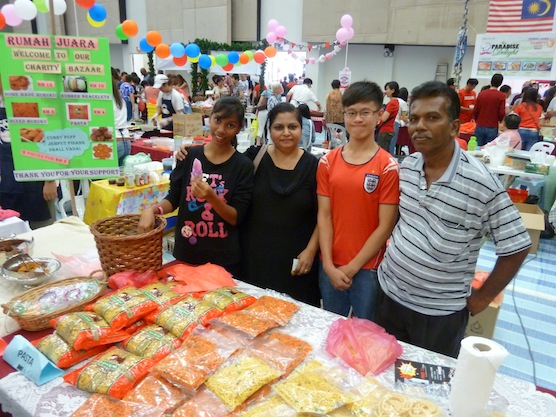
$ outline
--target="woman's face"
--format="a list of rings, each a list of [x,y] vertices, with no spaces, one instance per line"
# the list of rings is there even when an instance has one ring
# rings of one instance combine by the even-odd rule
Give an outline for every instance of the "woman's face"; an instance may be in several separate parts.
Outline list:
[[[270,127],[270,135],[275,147],[281,150],[291,150],[299,147],[302,129],[295,113],[291,112],[284,112],[277,115]]]
[[[391,98],[393,94],[394,91],[395,90],[388,87],[386,87],[385,90],[385,94],[386,96]]]
[[[210,118],[210,130],[212,137],[212,141],[220,145],[231,144],[232,141],[242,128],[242,124],[236,115],[232,115],[224,117],[218,114],[212,114]]]

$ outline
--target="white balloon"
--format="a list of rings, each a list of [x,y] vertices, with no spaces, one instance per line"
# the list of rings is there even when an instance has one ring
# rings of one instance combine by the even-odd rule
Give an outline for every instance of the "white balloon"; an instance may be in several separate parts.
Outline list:
[[[67,9],[67,5],[65,1],[66,0],[53,0],[54,6],[54,14],[57,15],[61,15],[65,13]],[[49,11],[49,0],[45,2],[46,7]]]
[[[13,5],[18,16],[24,20],[30,20],[34,19],[37,15],[38,11],[36,5],[30,0],[16,0]]]
[[[334,51],[337,52],[341,50],[341,47],[337,45],[335,46],[334,47]]]

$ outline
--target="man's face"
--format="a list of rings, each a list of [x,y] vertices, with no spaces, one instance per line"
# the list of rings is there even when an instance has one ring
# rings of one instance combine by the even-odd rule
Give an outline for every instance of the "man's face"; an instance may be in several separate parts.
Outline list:
[[[408,131],[416,151],[421,152],[425,157],[430,156],[442,151],[448,146],[453,145],[454,140],[458,133],[460,124],[459,120],[450,120],[447,109],[449,102],[447,98],[442,96],[423,98],[415,100],[411,103]]]
[[[172,86],[168,83],[164,83],[160,88],[160,89],[163,93],[167,93],[171,92],[172,88]]]
[[[469,92],[473,91],[476,87],[476,85],[471,84],[467,84],[466,87],[466,91]]]
[[[247,75],[245,74],[240,74],[240,79],[243,81],[247,80]]]

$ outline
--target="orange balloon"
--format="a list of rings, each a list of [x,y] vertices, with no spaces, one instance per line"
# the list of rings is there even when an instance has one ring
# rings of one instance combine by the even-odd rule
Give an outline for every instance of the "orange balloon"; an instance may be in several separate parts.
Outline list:
[[[234,68],[234,64],[233,64],[230,63],[226,65],[221,68],[225,71],[230,71]]]
[[[4,17],[3,13],[0,12],[0,30],[4,28],[6,23],[5,17]]]
[[[185,55],[182,57],[174,57],[173,60],[174,64],[178,66],[184,66],[187,62],[187,56]]]
[[[260,51],[255,52],[254,57],[255,62],[259,64],[261,64],[265,61],[266,57],[264,52],[262,50],[258,50]]]
[[[146,41],[150,46],[155,47],[162,43],[162,38],[161,34],[157,31],[148,31],[146,35]]]
[[[240,55],[239,62],[244,65],[248,63],[249,61],[249,56],[247,54],[243,53],[241,54]]]
[[[170,56],[170,49],[169,45],[162,43],[160,43],[155,49],[155,51],[156,55],[160,58],[166,58]]]
[[[128,37],[132,37],[137,35],[139,29],[137,23],[133,20],[125,20],[122,24],[122,30],[124,34]]]
[[[276,56],[277,51],[275,47],[273,46],[267,46],[264,51],[265,55],[269,58],[272,58]]]

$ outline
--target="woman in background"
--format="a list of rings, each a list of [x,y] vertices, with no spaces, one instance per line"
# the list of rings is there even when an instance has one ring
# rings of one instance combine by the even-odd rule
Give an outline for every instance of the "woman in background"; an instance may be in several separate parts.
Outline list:
[[[311,118],[309,107],[305,104],[300,104],[298,107],[298,111],[302,118],[302,134],[300,143],[300,147],[306,151],[310,153],[311,151],[312,145],[315,141],[316,137],[314,124]]]
[[[127,109],[124,101],[121,96],[120,91],[117,85],[118,83],[117,71],[112,67],[112,80],[113,102],[114,121],[115,133],[117,140],[117,145],[118,165],[123,166],[125,157],[130,154],[131,145],[129,132],[127,128]]]
[[[336,79],[331,82],[332,91],[327,94],[326,101],[326,107],[325,118],[327,123],[331,123],[338,124],[344,127],[344,116],[342,102],[342,95],[340,89],[340,81]]]
[[[521,120],[518,130],[522,140],[522,150],[529,151],[532,146],[540,140],[539,131],[540,133],[540,116],[542,115],[543,109],[541,105],[537,103],[538,95],[538,91],[533,88],[528,88],[523,94],[522,102],[514,108],[513,112],[520,116]]]

